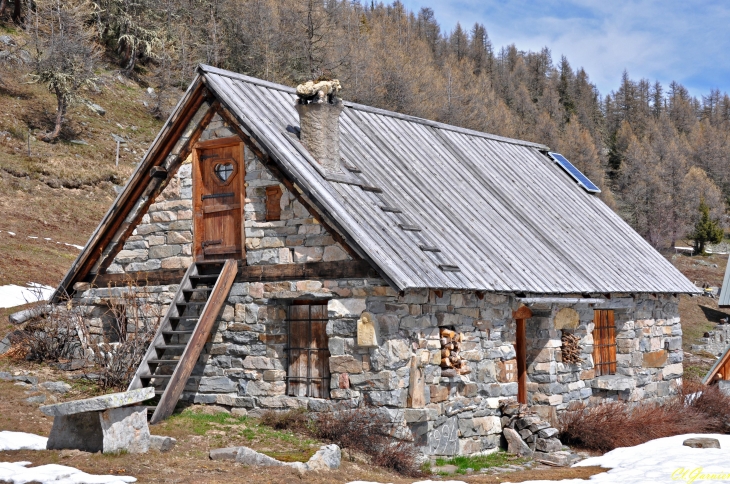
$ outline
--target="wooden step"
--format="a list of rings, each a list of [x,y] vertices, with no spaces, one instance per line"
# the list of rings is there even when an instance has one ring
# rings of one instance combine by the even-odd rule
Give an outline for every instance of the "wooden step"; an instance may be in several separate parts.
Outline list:
[[[169,379],[173,376],[171,375],[164,375],[146,374],[142,374],[138,376],[143,379]]]
[[[183,289],[183,294],[187,294],[204,293],[206,294],[211,292],[214,288],[206,287],[204,288]]]
[[[149,364],[166,365],[176,365],[178,364],[180,360],[174,359],[151,359],[147,361]]]
[[[219,275],[220,274],[204,274],[202,275],[191,275],[190,278],[191,281],[202,282],[214,282],[218,279]]]
[[[193,331],[191,330],[177,331],[179,330],[174,330],[172,331],[162,331],[162,334],[167,336],[178,335],[188,335],[193,333]]]
[[[187,344],[167,344],[163,345],[159,345],[155,346],[155,349],[160,350],[184,350],[187,346]]]

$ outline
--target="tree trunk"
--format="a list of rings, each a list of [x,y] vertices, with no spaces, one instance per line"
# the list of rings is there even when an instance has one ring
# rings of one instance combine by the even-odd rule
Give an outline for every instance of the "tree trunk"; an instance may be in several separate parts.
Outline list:
[[[17,23],[21,22],[20,21],[21,13],[21,0],[15,0],[14,5],[14,11],[12,16],[12,20]]]
[[[57,87],[55,91],[57,99],[57,109],[55,125],[54,129],[51,133],[44,135],[41,139],[47,142],[52,142],[56,140],[60,134],[65,116],[66,106],[66,101],[65,97]]]
[[[6,7],[7,7],[7,0],[0,0],[0,17],[2,17],[4,15]]]

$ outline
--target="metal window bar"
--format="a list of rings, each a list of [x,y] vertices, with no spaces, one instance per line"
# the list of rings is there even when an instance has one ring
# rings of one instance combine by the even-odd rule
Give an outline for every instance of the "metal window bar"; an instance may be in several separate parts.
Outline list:
[[[608,375],[615,374],[617,361],[612,355],[616,355],[616,350],[615,325],[611,324],[613,318],[608,317],[609,310],[596,310],[594,313],[594,321],[595,325],[594,332],[594,349],[593,353],[594,359],[595,376]]]
[[[299,383],[304,382],[306,390],[306,397],[313,397],[312,382],[320,382],[322,395],[318,398],[328,398],[330,382],[331,378],[328,371],[325,371],[329,356],[329,352],[328,348],[318,348],[309,346],[301,347],[294,347],[291,340],[292,330],[291,322],[303,322],[307,324],[308,344],[312,345],[312,322],[324,322],[325,326],[328,320],[327,315],[326,305],[319,302],[314,303],[303,301],[295,301],[292,305],[287,308],[287,345],[286,349],[287,361],[286,392],[288,396],[301,396],[293,394],[291,383]],[[300,353],[304,350],[307,354],[307,373],[306,377],[291,375],[292,351],[296,351]],[[296,319],[292,317],[292,306],[304,306],[307,306],[307,319]],[[312,353],[322,354],[322,357],[317,357],[317,362],[321,366],[319,374],[328,376],[318,377],[312,377]],[[323,306],[325,310],[321,313],[326,316],[315,319],[312,318],[312,306]]]

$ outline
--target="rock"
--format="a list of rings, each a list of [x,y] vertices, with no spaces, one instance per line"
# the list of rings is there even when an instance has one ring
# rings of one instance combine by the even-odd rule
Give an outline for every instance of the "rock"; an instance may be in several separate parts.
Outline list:
[[[150,450],[161,452],[167,452],[171,450],[176,444],[176,439],[168,436],[164,436],[150,435],[150,442],[149,446]]]
[[[100,413],[101,428],[103,436],[103,453],[117,453],[121,452],[136,453],[146,453],[150,446],[150,434],[147,419],[147,408],[140,406],[127,407],[110,409]]]
[[[209,458],[212,460],[235,460],[239,450],[239,447],[231,447],[227,448],[214,449],[209,452]]]
[[[719,390],[730,397],[730,380],[721,380],[717,382]]]
[[[451,474],[455,473],[458,469],[457,465],[446,464],[445,465],[432,467],[431,469],[434,474],[438,474],[442,473]]]
[[[597,377],[591,380],[591,387],[596,389],[621,391],[634,389],[636,385],[636,381],[632,378],[619,375],[602,375],[604,376]],[[681,362],[679,366],[681,369]]]
[[[548,453],[562,450],[562,443],[556,438],[545,439],[541,438],[536,438],[535,448],[536,450]]]
[[[520,455],[528,457],[531,457],[533,453],[532,451],[522,439],[520,435],[513,429],[507,428],[503,428],[503,434],[508,444],[508,452],[516,455]]]
[[[238,389],[236,383],[224,376],[218,376],[214,377],[201,377],[200,384],[198,390],[201,393],[227,393],[236,392]]]
[[[283,466],[284,463],[266,455],[244,446],[240,446],[235,458],[236,462],[246,465],[269,466]]]
[[[28,384],[35,385],[38,383],[38,379],[39,378],[25,375],[19,375],[13,377],[14,380],[20,382],[26,383]]]
[[[695,448],[714,448],[721,449],[720,444],[718,439],[710,438],[691,438],[683,441],[683,445],[688,447]]]
[[[580,456],[568,451],[559,451],[548,453],[536,451],[532,457],[537,461],[548,465],[555,466],[568,467],[580,460]]]
[[[44,382],[39,385],[48,391],[56,393],[64,394],[71,390],[71,385],[61,381],[54,382]]]
[[[9,46],[15,45],[15,42],[13,38],[7,35],[4,35],[0,36],[0,43]]]
[[[6,372],[0,372],[0,380],[6,381],[10,381],[13,380],[13,376],[10,373]]]
[[[70,143],[75,144],[88,146],[90,144],[84,140],[78,139],[80,140],[70,140]]]
[[[11,347],[10,339],[6,336],[5,338],[0,341],[0,355],[1,355],[7,352]]]
[[[40,408],[41,412],[50,416],[64,416],[77,414],[87,412],[96,412],[114,408],[122,407],[142,402],[155,396],[155,391],[154,386],[125,392],[110,394],[92,398],[44,406]]]
[[[307,462],[307,467],[311,470],[324,470],[337,469],[340,467],[341,459],[341,450],[336,444],[322,446]]]
[[[42,394],[40,395],[32,396],[26,399],[25,401],[30,404],[41,404],[45,403],[46,399],[46,395]]]
[[[106,110],[97,104],[86,101],[88,102],[84,103],[88,106],[87,107],[94,112],[99,115],[103,116],[106,114]]]
[[[543,429],[538,432],[538,435],[540,438],[547,439],[557,436],[559,432],[557,429],[550,427]]]

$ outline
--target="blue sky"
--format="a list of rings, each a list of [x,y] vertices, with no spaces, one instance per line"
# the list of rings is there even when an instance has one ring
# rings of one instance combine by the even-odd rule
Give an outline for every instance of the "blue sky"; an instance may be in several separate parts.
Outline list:
[[[451,31],[458,21],[467,30],[476,22],[484,24],[495,48],[514,43],[518,49],[536,51],[547,45],[556,63],[565,54],[573,68],[583,67],[604,96],[618,87],[622,71],[626,69],[632,79],[646,78],[652,81],[658,80],[666,87],[673,79],[683,84],[696,96],[708,93],[713,87],[730,93],[730,2],[697,0],[634,1],[612,0],[595,1],[583,0],[556,1],[552,0],[529,1],[523,0],[460,0],[456,1],[402,0],[405,6],[416,13],[424,6],[432,8],[443,31]]]

